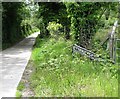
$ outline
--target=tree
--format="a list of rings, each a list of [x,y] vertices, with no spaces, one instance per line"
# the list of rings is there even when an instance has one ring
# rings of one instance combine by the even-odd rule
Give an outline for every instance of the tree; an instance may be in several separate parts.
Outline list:
[[[2,2],[3,11],[2,18],[2,33],[3,31],[2,35],[3,41],[2,39],[3,44],[6,43],[10,43],[10,44],[14,43],[19,39],[23,38],[29,29],[29,25],[27,24],[25,25],[24,23],[26,22],[22,22],[27,18],[25,17],[30,18],[30,14],[29,10],[26,6],[24,2]]]
[[[49,33],[47,29],[48,23],[52,21],[57,21],[59,15],[59,11],[58,11],[60,7],[59,3],[57,2],[40,2],[38,3],[39,7],[39,10],[37,16],[38,20],[39,19],[43,21],[40,23],[42,25],[39,25],[43,27],[44,24],[44,28],[40,28],[43,29],[39,31],[42,31],[41,34],[46,36],[50,34]]]
[[[85,48],[89,48],[91,46],[93,37],[98,29],[99,29],[98,25],[102,16],[105,12],[106,11],[108,10],[106,9],[110,9],[112,4],[110,3],[94,2],[75,2],[71,3],[66,3],[67,10],[69,15],[68,16],[70,17],[71,21],[71,33],[75,38],[75,39],[79,45],[85,47]]]
[[[68,38],[69,38],[69,33],[70,21],[67,16],[67,13],[65,4],[61,2],[41,2],[37,3],[39,4],[39,10],[37,15],[37,19],[40,20],[42,20],[42,22],[40,21],[40,24],[38,21],[37,24],[39,23],[38,27],[39,25],[39,27],[41,26],[40,32],[41,30],[41,35],[45,35],[45,36],[49,35],[47,28],[49,22],[56,21],[58,23],[62,24],[62,25],[65,29],[66,30],[65,33],[65,37]],[[42,28],[43,27],[45,28]]]

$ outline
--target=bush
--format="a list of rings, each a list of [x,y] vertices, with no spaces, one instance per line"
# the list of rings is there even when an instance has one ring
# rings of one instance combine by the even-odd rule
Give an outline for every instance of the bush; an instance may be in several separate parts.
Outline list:
[[[50,33],[52,36],[55,35],[59,34],[60,31],[59,31],[62,27],[62,25],[58,23],[57,24],[54,20],[53,22],[49,22],[48,27],[47,28]]]

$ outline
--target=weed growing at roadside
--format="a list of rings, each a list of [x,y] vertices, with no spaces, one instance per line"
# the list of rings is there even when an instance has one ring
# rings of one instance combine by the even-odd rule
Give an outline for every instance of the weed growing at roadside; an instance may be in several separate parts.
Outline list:
[[[31,86],[33,89],[35,93],[36,97],[43,96],[41,97],[52,96],[83,96],[84,97],[89,96],[87,97],[94,96],[92,97],[101,96],[105,97],[103,96],[117,97],[118,91],[118,86],[117,78],[118,80],[117,73],[117,66],[114,65],[109,63],[105,63],[99,62],[101,63],[91,61],[88,59],[84,57],[80,57],[80,55],[77,55],[77,56],[73,58],[71,48],[72,50],[72,42],[70,41],[65,41],[62,37],[57,40],[56,40],[52,38],[40,39],[38,38],[32,54],[32,58],[34,62],[34,66],[35,70],[32,75],[31,80]]]

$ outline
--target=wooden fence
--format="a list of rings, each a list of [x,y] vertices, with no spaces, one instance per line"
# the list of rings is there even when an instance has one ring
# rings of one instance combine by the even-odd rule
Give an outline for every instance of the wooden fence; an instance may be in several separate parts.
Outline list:
[[[116,36],[116,32],[115,34],[116,30],[116,29],[118,25],[118,21],[115,21],[113,28],[112,26],[112,31],[108,33],[104,40],[103,41],[102,43],[101,41],[101,45],[103,45],[107,40],[108,42],[108,49],[110,53],[110,58],[112,61],[112,62],[116,63],[116,48],[117,50],[116,46],[117,48],[116,43],[116,39],[117,41]],[[81,53],[79,54],[84,55],[88,57],[93,60],[101,61],[105,61],[97,55],[91,51],[79,46],[76,44],[74,44],[72,48],[72,52],[74,53],[75,52]]]
[[[108,47],[107,47],[110,53],[109,56],[110,54],[110,58],[115,64],[116,60],[116,46],[117,48],[116,43],[117,38],[116,35],[116,29],[118,25],[118,21],[115,21],[114,24],[113,28],[112,26],[112,31],[107,34],[104,39],[101,43],[102,46],[105,42],[109,41],[108,42],[108,46],[107,44]]]
[[[89,50],[79,46],[76,44],[74,44],[72,48],[72,53],[74,54],[76,52],[80,53],[80,54],[85,56],[93,60],[98,61],[103,61],[102,57],[101,59],[100,56],[97,55],[93,52]]]

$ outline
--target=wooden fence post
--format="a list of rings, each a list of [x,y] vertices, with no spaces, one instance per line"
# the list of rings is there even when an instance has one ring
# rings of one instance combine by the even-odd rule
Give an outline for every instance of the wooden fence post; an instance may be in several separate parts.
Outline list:
[[[120,0],[119,0],[118,7],[118,31],[117,35],[120,40]],[[118,61],[118,90],[120,90],[120,63],[119,65],[120,61],[120,58],[119,56],[117,61]],[[117,48],[119,48],[120,46],[120,41],[119,44],[118,43]],[[117,50],[118,57],[119,55],[120,57],[120,51],[118,52]],[[120,99],[120,94],[119,92],[118,97]]]
[[[118,29],[117,38],[120,39],[120,0],[119,0],[118,9]],[[120,66],[120,50],[118,50],[117,53],[118,57],[119,56],[117,60]],[[118,41],[117,44],[117,48],[120,48],[120,41]]]
[[[112,31],[110,35],[109,44],[110,57],[110,59],[114,61],[115,60],[114,57],[115,52],[114,48],[115,42],[115,32],[118,22],[119,21],[115,21]]]

